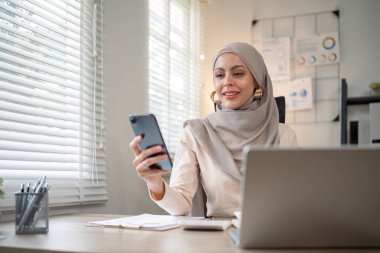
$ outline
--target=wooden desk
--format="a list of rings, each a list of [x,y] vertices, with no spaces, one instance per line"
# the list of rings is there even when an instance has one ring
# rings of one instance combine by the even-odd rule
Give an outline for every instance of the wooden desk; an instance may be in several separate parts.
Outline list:
[[[50,217],[49,228],[49,233],[40,235],[16,235],[15,232],[14,222],[0,223],[0,230],[7,238],[0,240],[0,253],[29,252],[149,252],[163,252],[167,253],[193,252],[197,253],[208,252],[216,252],[220,253],[229,252],[258,252],[272,253],[279,252],[283,253],[294,252],[301,253],[305,252],[318,253],[323,253],[332,252],[332,250],[243,250],[235,247],[229,237],[227,231],[220,232],[220,231],[211,232],[199,231],[186,231],[179,228],[166,231],[148,231],[112,228],[90,227],[84,225],[89,221],[101,220],[121,217],[114,215],[64,215],[60,216]],[[379,252],[380,250],[336,250],[340,253],[365,252]]]

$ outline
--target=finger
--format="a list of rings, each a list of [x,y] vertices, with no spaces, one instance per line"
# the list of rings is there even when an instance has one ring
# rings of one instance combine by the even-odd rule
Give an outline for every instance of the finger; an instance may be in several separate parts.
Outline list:
[[[137,172],[139,173],[151,170],[150,166],[151,164],[146,161],[148,160],[145,160],[139,163],[138,164],[136,167]]]
[[[162,147],[158,145],[159,146],[155,146],[142,151],[137,155],[138,154],[135,154],[136,156],[134,160],[133,161],[133,165],[137,168],[140,163],[141,163],[150,157],[157,158],[161,157],[159,156],[153,156],[159,152],[161,152],[163,148]],[[150,161],[149,164],[150,165],[156,163],[157,161],[155,162]],[[161,160],[157,160],[159,161]]]
[[[156,146],[154,146],[146,149],[141,152],[141,156],[143,157],[143,161],[144,160],[155,155],[163,150],[162,146],[158,145]]]
[[[172,171],[168,170],[158,169],[149,169],[147,170],[143,170],[138,172],[138,176],[144,178],[148,178],[154,176],[168,174]]]
[[[161,155],[150,157],[144,160],[144,165],[155,169],[155,167],[158,167],[154,165],[158,163],[167,159],[168,159],[168,155],[164,154]]]
[[[141,143],[142,137],[143,136],[139,135],[137,136],[130,142],[129,146],[132,150],[136,156],[140,154],[141,152],[141,148],[140,150],[139,145],[140,141]]]
[[[168,159],[168,155],[167,154],[163,154],[163,155],[156,156],[148,158],[144,160],[136,166],[136,169],[141,172],[148,170],[151,170],[151,166],[164,160]],[[155,170],[157,169],[152,169]]]
[[[138,165],[142,163],[143,159],[142,160],[141,155],[139,155],[135,157],[132,163],[133,163],[134,166],[137,170],[137,167],[140,166]]]
[[[138,163],[136,167],[136,171],[139,173],[146,171],[150,169],[149,165],[147,165],[145,161],[141,161],[143,162]]]

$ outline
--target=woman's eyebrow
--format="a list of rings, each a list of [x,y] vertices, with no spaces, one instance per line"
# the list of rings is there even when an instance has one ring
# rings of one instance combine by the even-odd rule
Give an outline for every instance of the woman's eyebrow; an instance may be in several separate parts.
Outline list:
[[[244,68],[248,68],[246,66],[242,65],[235,65],[231,67],[230,70],[233,70],[240,67]],[[225,68],[221,67],[216,67],[214,71],[217,70],[223,70],[224,72]]]
[[[233,66],[229,69],[233,70],[240,67],[244,68],[248,68],[246,66],[242,65],[235,65]]]

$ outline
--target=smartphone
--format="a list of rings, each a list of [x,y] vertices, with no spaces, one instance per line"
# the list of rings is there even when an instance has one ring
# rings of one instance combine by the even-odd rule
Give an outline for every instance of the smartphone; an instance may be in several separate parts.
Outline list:
[[[153,114],[144,114],[142,115],[130,115],[129,118],[132,127],[135,134],[135,136],[142,135],[142,139],[140,143],[140,148],[143,150],[153,146],[159,145],[163,147],[163,151],[152,156],[167,154],[168,157],[169,158],[160,162],[150,166],[151,169],[155,169],[172,170],[172,162],[170,158],[169,153],[166,146],[159,127],[157,120]]]

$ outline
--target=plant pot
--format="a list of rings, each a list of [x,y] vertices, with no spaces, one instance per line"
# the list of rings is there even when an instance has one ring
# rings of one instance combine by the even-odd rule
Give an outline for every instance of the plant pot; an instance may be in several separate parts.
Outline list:
[[[370,89],[370,94],[376,96],[380,96],[380,89]]]

